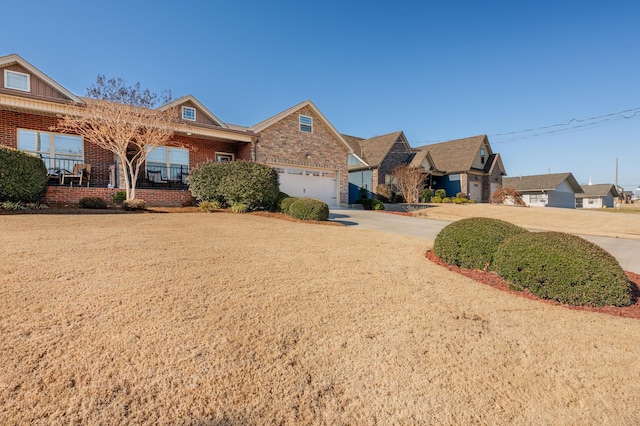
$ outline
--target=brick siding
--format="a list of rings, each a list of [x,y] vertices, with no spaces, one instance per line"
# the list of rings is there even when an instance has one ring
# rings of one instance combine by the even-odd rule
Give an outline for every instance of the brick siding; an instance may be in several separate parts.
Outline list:
[[[325,123],[310,107],[306,106],[273,124],[260,132],[260,136],[256,151],[256,160],[260,162],[299,165],[337,170],[339,172],[340,204],[348,204],[348,149],[335,135]],[[306,133],[299,130],[299,118],[300,114],[313,117],[313,133]]]
[[[59,186],[49,186],[47,192],[43,201],[47,204],[77,204],[82,197],[101,197],[110,204],[114,194],[122,189],[115,188],[81,187]],[[193,202],[194,200],[191,194],[188,190],[137,189],[136,190],[136,198],[146,201],[149,206],[181,206],[186,202]]]

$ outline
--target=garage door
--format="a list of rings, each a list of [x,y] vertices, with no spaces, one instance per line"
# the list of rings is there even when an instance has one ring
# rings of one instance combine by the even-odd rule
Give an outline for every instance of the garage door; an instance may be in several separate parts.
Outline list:
[[[314,169],[299,167],[275,165],[271,165],[279,173],[280,190],[291,196],[299,197],[314,198],[325,202],[330,206],[337,206],[338,202],[337,193],[338,193],[337,178],[337,173],[335,170],[323,169]]]

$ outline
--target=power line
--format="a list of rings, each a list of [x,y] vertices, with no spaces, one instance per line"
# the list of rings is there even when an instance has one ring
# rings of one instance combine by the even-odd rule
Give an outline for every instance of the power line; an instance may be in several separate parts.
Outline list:
[[[496,141],[492,141],[492,144],[509,142],[563,133],[567,133],[572,131],[581,130],[588,127],[604,126],[616,121],[632,119],[640,117],[640,107],[638,107],[618,112],[582,119],[573,119],[566,123],[557,124],[535,128],[490,135],[491,137],[508,136],[512,135],[514,137]],[[571,126],[572,123],[582,123]],[[532,134],[530,132],[538,132]]]

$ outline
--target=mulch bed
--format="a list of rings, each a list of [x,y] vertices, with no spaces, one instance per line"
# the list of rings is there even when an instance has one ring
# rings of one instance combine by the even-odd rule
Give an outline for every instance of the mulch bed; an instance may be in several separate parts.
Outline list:
[[[496,274],[497,273],[478,270],[470,270],[447,264],[441,259],[430,249],[425,255],[427,259],[454,272],[472,279],[478,282],[520,297],[539,301],[544,303],[563,306],[569,309],[595,312],[624,317],[640,319],[640,274],[626,271],[627,276],[632,284],[632,298],[636,302],[627,307],[618,307],[608,306],[604,307],[576,306],[565,305],[557,302],[539,298],[526,290],[522,291],[516,291],[509,288],[509,282]]]

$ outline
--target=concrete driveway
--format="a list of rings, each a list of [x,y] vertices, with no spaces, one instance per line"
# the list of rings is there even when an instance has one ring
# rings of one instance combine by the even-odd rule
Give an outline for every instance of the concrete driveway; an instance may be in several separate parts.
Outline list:
[[[329,220],[350,226],[381,231],[396,234],[414,236],[427,239],[433,241],[442,228],[451,223],[447,221],[411,217],[374,211],[347,208],[332,208],[330,212]],[[635,240],[579,235],[582,237],[600,246],[612,254],[618,261],[624,270],[633,272],[640,273],[640,240]]]

